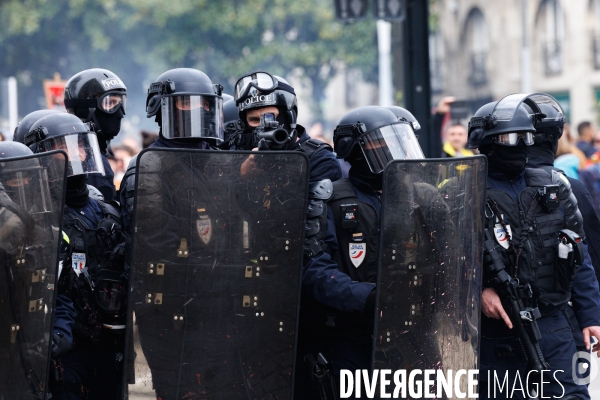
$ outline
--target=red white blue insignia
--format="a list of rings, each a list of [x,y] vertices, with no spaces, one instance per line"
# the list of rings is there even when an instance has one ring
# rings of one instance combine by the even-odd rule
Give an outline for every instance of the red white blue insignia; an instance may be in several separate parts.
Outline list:
[[[350,260],[357,269],[361,265],[366,255],[366,243],[349,243],[349,252]]]

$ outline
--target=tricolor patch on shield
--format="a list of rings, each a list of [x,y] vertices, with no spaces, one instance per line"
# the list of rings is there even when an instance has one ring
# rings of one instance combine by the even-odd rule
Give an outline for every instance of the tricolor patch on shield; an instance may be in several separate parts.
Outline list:
[[[204,244],[208,244],[211,238],[212,234],[212,224],[210,218],[207,216],[201,216],[196,222],[196,227],[200,238]]]
[[[364,259],[366,254],[366,243],[349,243],[349,253],[351,261],[356,268],[360,266]]]

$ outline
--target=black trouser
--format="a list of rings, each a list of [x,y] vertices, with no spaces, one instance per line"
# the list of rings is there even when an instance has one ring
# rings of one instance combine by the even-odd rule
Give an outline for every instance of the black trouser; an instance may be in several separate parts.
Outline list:
[[[75,337],[75,343],[72,349],[60,358],[58,370],[59,381],[52,383],[51,391],[54,399],[65,400],[85,399],[89,400],[100,399],[121,399],[122,383],[122,357],[124,336],[105,331],[102,339],[98,342],[92,342]],[[120,352],[121,357],[117,357]]]

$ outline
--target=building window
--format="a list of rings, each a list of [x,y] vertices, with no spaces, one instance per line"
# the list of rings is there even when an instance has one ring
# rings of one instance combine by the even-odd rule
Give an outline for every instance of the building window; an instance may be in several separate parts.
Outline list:
[[[468,57],[469,83],[475,87],[482,86],[487,84],[487,59],[489,51],[489,42],[487,26],[482,12],[475,7],[470,13],[467,20],[466,31],[466,45]]]
[[[558,75],[562,73],[563,65],[562,61],[563,57],[562,53],[564,40],[564,19],[559,0],[544,0],[540,6],[538,24],[538,31],[540,40],[542,61],[544,66],[544,71],[546,76]]]

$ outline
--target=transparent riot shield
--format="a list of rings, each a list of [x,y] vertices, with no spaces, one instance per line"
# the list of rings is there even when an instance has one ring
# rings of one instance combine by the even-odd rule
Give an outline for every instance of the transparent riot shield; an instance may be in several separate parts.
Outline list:
[[[486,158],[478,157],[399,161],[388,164],[384,172],[384,188],[382,196],[381,249],[378,283],[378,307],[374,339],[374,369],[407,370],[407,377],[413,369],[453,370],[477,368],[478,364],[482,250],[483,211],[486,182]],[[467,388],[466,378],[462,390]]]
[[[66,153],[59,151],[0,161],[0,399],[45,399],[49,375],[51,334],[55,296],[55,284],[58,268],[58,255],[65,187]]]
[[[138,155],[130,307],[133,323],[131,331],[129,365],[133,365],[134,377],[128,376],[128,399],[160,398],[164,399],[234,399],[291,398],[305,213],[307,197],[308,159],[298,152],[226,152],[150,149]]]

